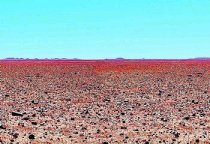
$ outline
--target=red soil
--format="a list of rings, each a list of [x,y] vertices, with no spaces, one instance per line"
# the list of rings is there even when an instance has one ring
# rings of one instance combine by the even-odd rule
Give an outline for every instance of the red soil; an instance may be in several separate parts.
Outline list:
[[[210,61],[204,60],[197,61],[195,60],[175,61],[135,60],[83,61],[77,60],[73,61],[67,60],[51,61],[43,60],[31,61],[33,60],[13,61],[0,61],[0,142],[5,143],[15,142],[24,143],[94,143],[177,143],[210,143]]]

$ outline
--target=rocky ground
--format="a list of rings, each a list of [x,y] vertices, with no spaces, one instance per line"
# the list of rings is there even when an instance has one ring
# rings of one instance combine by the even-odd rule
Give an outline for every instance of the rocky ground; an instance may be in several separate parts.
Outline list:
[[[172,144],[192,144],[196,143],[205,144],[210,144],[210,61],[205,60],[171,61],[155,61],[151,60],[133,61],[129,60],[107,61],[38,61],[0,61],[0,143],[29,144],[27,143],[37,144],[41,143],[46,144],[73,144],[78,143],[107,144],[111,143],[148,144],[155,144],[159,143]]]

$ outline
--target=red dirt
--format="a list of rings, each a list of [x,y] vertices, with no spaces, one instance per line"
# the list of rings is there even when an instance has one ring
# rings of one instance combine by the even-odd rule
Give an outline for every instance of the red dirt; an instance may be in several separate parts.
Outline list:
[[[31,61],[33,60],[13,61],[7,61],[0,61],[0,143],[49,143],[64,143],[68,144],[75,143],[154,143],[210,143],[210,61],[204,60],[197,61],[195,60],[170,61],[140,60],[86,61],[74,60],[76,61],[65,60],[51,61],[43,60]]]

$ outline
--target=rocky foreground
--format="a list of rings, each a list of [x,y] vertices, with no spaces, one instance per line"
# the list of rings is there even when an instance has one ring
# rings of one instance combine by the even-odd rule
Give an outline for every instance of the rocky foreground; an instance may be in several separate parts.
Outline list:
[[[123,143],[136,144],[155,144],[159,143],[172,144],[192,144],[196,143],[205,144],[210,144],[210,61],[206,60],[166,61],[143,60],[143,61],[122,60],[110,61],[81,61],[77,60],[73,61],[68,60],[58,61],[14,61],[10,60],[8,61],[0,61],[0,143],[29,144],[27,143],[37,144],[41,143],[46,144],[73,144],[78,143],[85,144],[89,143],[96,144]]]

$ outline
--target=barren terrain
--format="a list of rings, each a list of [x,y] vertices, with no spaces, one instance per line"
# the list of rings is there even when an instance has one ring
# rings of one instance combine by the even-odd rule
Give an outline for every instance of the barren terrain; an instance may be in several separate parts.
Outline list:
[[[114,143],[145,144],[170,143],[191,144],[195,143],[210,144],[210,61],[206,60],[158,61],[152,60],[112,60],[102,61],[59,60],[55,61],[39,60],[21,60],[23,61],[1,60],[0,66],[0,143],[28,144],[27,143],[37,144],[41,143],[46,144],[69,144],[82,143],[103,144]]]

